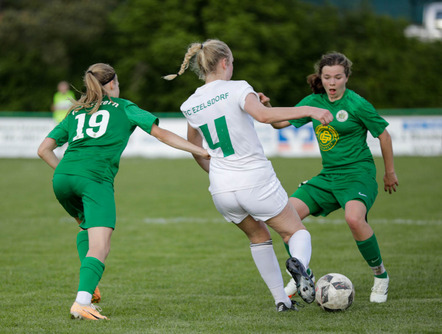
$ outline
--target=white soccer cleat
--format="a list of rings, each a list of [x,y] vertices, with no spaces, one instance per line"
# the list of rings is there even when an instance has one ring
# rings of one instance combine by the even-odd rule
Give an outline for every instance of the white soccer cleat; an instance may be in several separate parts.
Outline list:
[[[389,281],[389,277],[385,278],[379,278],[375,277],[374,279],[374,283],[370,297],[370,302],[379,303],[383,303],[387,301],[388,291]]]

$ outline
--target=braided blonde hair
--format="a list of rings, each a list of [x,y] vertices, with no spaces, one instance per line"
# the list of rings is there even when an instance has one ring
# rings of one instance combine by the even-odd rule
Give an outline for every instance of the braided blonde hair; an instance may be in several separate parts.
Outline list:
[[[68,114],[73,110],[83,109],[83,108],[87,109],[92,108],[92,110],[88,113],[92,114],[96,112],[99,108],[104,96],[108,94],[107,93],[103,86],[114,80],[116,76],[116,73],[112,66],[102,63],[97,63],[90,66],[86,72],[84,78],[84,82],[86,89],[86,93],[84,93],[78,101],[73,101],[73,104],[69,110]]]
[[[230,60],[231,52],[227,44],[219,40],[214,39],[210,39],[202,43],[193,43],[189,46],[184,58],[183,62],[178,73],[165,76],[163,78],[167,80],[173,80],[178,76],[183,74],[190,65],[192,70],[198,75],[199,79],[204,81],[207,75],[216,71],[216,67],[219,61],[225,58]]]

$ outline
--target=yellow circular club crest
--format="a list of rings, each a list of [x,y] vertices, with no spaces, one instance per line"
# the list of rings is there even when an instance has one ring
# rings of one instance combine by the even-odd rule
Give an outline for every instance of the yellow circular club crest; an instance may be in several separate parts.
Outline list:
[[[329,126],[318,125],[315,130],[315,131],[318,141],[320,148],[323,151],[327,151],[331,149],[335,146],[339,139],[339,137],[338,133],[332,126],[328,125]]]

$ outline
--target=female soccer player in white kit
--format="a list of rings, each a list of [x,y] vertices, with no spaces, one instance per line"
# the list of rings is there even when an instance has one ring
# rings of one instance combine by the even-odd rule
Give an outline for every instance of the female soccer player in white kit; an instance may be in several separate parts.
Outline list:
[[[233,57],[229,48],[224,42],[217,40],[208,40],[203,43],[194,43],[190,45],[178,74],[165,76],[165,79],[171,80],[184,73],[193,59],[193,68],[205,84],[197,89],[182,105],[181,109],[188,122],[188,140],[197,145],[206,147],[211,157],[210,162],[194,156],[199,165],[209,174],[210,184],[209,188],[216,208],[227,220],[236,224],[249,237],[252,256],[261,275],[272,294],[278,311],[297,310],[295,306],[284,291],[283,280],[277,259],[273,249],[271,237],[266,224],[280,234],[284,241],[288,243],[292,257],[287,260],[286,267],[296,281],[299,294],[305,302],[312,303],[315,295],[314,284],[306,272],[311,256],[311,238],[294,208],[288,201],[288,196],[277,178],[270,162],[265,156],[253,125],[253,118],[260,122],[271,123],[280,120],[298,119],[308,115],[327,125],[334,118],[325,109],[306,107],[278,108],[268,108],[261,103],[258,95],[246,81],[231,81],[233,69]]]

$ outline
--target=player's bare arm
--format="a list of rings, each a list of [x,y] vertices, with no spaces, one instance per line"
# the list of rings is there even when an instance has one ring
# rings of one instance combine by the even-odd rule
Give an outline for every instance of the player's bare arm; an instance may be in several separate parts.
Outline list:
[[[43,160],[51,167],[54,169],[56,168],[59,162],[59,158],[55,155],[54,151],[57,146],[56,141],[53,139],[48,137],[43,140],[43,141],[40,145],[37,152],[39,157]]]
[[[158,126],[154,124],[152,127],[151,134],[153,136],[162,142],[170,146],[178,149],[183,150],[206,159],[209,159],[210,157],[207,151],[201,147],[196,146],[183,138],[165,129],[163,129]]]
[[[272,123],[307,117],[310,117],[318,120],[324,125],[328,124],[333,120],[333,116],[328,110],[320,108],[306,106],[296,107],[274,107],[270,108],[263,105],[255,94],[250,93],[246,98],[244,107],[245,111],[258,121],[262,123],[272,124]]]
[[[398,184],[398,179],[394,167],[393,150],[391,137],[386,129],[384,131],[378,138],[380,142],[381,150],[384,162],[385,172],[383,180],[384,182],[384,191],[388,191],[391,195],[393,191],[396,192]]]
[[[272,106],[270,102],[270,98],[261,92],[258,92],[258,95],[261,103],[265,106],[271,108]],[[284,128],[290,126],[290,123],[287,121],[283,121],[281,122],[277,122],[271,123],[272,127],[276,129],[279,129]]]
[[[202,143],[203,141],[202,137],[199,132],[188,124],[187,138],[189,142],[190,142],[197,146],[202,147]],[[210,165],[210,161],[206,159],[204,159],[196,155],[193,155],[193,156],[195,160],[200,166],[200,167],[208,173],[209,173]]]

